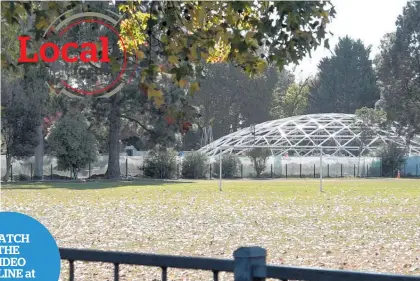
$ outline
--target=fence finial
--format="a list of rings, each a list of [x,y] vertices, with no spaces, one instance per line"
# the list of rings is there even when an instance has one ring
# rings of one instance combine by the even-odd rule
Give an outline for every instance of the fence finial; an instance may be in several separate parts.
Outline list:
[[[260,281],[265,280],[266,274],[266,258],[267,252],[264,248],[258,247],[242,247],[238,249],[233,253],[235,262],[234,275],[234,281]]]

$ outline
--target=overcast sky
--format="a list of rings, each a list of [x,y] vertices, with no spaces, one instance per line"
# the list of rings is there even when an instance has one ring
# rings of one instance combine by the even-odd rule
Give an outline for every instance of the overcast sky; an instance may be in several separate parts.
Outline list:
[[[331,0],[336,9],[336,16],[329,25],[329,30],[335,34],[329,40],[332,51],[338,40],[338,38],[347,35],[355,39],[361,39],[367,45],[372,45],[371,59],[378,53],[378,48],[380,41],[384,34],[395,30],[395,22],[398,15],[402,13],[402,9],[406,4],[408,0]],[[311,75],[314,75],[317,71],[317,65],[321,58],[330,55],[330,51],[322,47],[312,53],[312,60],[308,57],[303,60],[300,65],[296,67],[294,72],[298,80],[302,80]],[[288,69],[292,70],[295,68],[289,65]]]

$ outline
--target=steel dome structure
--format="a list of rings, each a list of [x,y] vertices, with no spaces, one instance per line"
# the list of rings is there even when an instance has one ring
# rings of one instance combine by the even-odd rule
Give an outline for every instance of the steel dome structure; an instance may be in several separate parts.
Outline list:
[[[356,157],[360,155],[371,155],[384,144],[392,142],[401,147],[409,147],[410,154],[420,155],[420,138],[416,137],[407,145],[405,138],[398,135],[395,130],[385,131],[378,128],[372,128],[373,133],[367,134],[362,134],[362,121],[357,119],[355,114],[326,113],[324,114],[315,114],[295,116],[287,118],[269,121],[242,129],[218,139],[198,150],[205,153],[209,156],[216,156],[220,154],[235,154],[240,155],[250,149],[258,147],[270,149],[274,156],[288,154],[288,156],[313,156],[320,155],[321,150],[323,155]]]

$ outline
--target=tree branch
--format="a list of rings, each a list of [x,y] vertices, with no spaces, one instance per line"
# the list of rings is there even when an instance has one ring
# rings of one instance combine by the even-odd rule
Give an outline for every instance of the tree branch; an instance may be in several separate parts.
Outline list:
[[[136,123],[137,124],[149,133],[149,134],[154,135],[155,135],[155,132],[151,130],[148,128],[138,120],[129,116],[122,114],[120,114],[119,117],[123,118]]]

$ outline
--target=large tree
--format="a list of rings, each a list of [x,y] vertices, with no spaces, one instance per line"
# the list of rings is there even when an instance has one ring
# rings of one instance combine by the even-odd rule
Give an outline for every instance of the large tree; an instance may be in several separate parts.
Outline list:
[[[42,104],[35,98],[31,98],[32,93],[45,90],[41,81],[34,81],[28,77],[23,78],[10,77],[7,72],[2,72],[1,95],[1,104],[2,108],[1,115],[1,132],[4,143],[4,150],[6,157],[6,173],[3,178],[3,182],[8,180],[12,158],[18,158],[33,155],[35,147],[38,143],[36,128],[40,125],[40,121],[42,112]]]
[[[378,104],[379,107],[384,109],[387,113],[389,120],[397,121],[401,133],[410,138],[415,134],[420,132],[420,2],[407,2],[402,14],[398,18],[396,22],[396,31],[385,36],[381,43],[381,51],[375,62],[381,90],[381,100]]]
[[[130,119],[150,134],[165,137],[161,132],[173,132],[175,128],[184,133],[191,127],[191,121],[196,112],[188,104],[186,95],[195,93],[199,88],[197,80],[202,71],[199,66],[204,62],[211,63],[229,61],[238,66],[251,75],[256,75],[264,71],[268,63],[272,62],[280,70],[289,63],[297,63],[313,49],[321,45],[324,38],[326,26],[335,13],[329,2],[320,1],[302,2],[203,2],[192,1],[178,2],[164,2],[140,1],[136,2],[116,2],[119,10],[127,17],[121,22],[119,31],[126,43],[127,50],[140,59],[140,74],[134,82],[137,89],[133,100],[143,95],[149,102],[132,103],[129,113],[134,115],[128,117],[120,106],[127,95],[119,94],[109,99],[109,152],[108,177],[119,178],[119,145],[121,125],[121,118]],[[15,1],[5,11],[5,17],[10,24],[21,21],[21,14],[26,12],[34,18],[35,27],[33,31],[35,40],[39,39],[50,22],[65,9],[74,7],[65,3],[31,4]],[[90,9],[87,2],[74,4]],[[166,126],[160,121],[154,126],[155,120],[165,120]],[[119,69],[114,60],[112,69]],[[135,111],[145,111],[139,115]],[[145,119],[150,124],[142,124]]]
[[[310,90],[311,81],[310,77],[304,81],[299,83],[292,83],[285,91],[279,88],[276,89],[273,94],[273,100],[270,113],[271,116],[276,119],[289,117],[299,115],[306,113],[308,106],[308,98]]]
[[[319,12],[310,9],[309,5],[288,5],[248,2],[165,2],[146,4],[142,2],[138,5],[123,5],[119,8],[129,16],[122,24],[122,34],[130,43],[129,49],[138,55],[145,57],[148,64],[141,71],[140,87],[147,97],[153,100],[156,106],[162,109],[162,116],[171,123],[179,123],[183,131],[191,122],[191,114],[186,114],[185,109],[192,113],[188,106],[180,108],[173,105],[185,103],[184,92],[194,93],[200,88],[196,80],[202,72],[199,66],[202,62],[212,63],[230,61],[249,73],[255,75],[264,71],[268,61],[272,61],[281,69],[286,63],[299,61],[310,49],[321,43],[320,39],[324,37],[325,25],[328,21],[328,16],[334,14],[334,10],[328,11],[324,5],[317,7]],[[171,79],[172,84],[186,90],[167,92],[159,80],[166,77]],[[290,16],[286,18],[286,14],[291,15],[305,13],[314,20],[305,21],[300,17]],[[279,11],[280,21],[270,20],[270,14],[275,14]],[[292,32],[292,36],[286,34],[285,28]],[[303,31],[305,25],[310,29]],[[319,32],[315,35],[313,27]]]
[[[1,8],[2,16],[1,26],[2,40],[2,50],[1,54],[3,70],[8,69],[8,76],[18,80],[22,87],[28,90],[26,97],[37,111],[39,120],[37,121],[36,136],[36,141],[37,145],[32,153],[29,151],[25,154],[30,155],[35,154],[34,179],[42,179],[43,175],[44,140],[45,132],[45,125],[43,121],[44,117],[47,117],[50,113],[49,101],[51,97],[48,94],[48,88],[44,85],[47,73],[44,65],[32,64],[17,65],[19,54],[19,42],[17,39],[19,35],[31,33],[34,28],[34,24],[35,16],[25,12],[25,8],[29,10],[36,7],[40,3],[25,3],[24,6],[18,5],[14,8],[10,8],[12,2],[2,2]],[[30,131],[29,135],[33,135]]]
[[[271,119],[270,112],[273,106],[273,92],[285,92],[288,87],[293,83],[294,75],[290,72],[284,69],[280,74],[275,67],[270,67],[261,74],[253,78],[250,77],[239,68],[227,63],[219,64],[206,64],[204,68],[205,73],[205,77],[199,80],[200,84],[200,89],[191,99],[191,103],[197,107],[201,116],[196,120],[195,125],[183,138],[183,150],[197,149],[206,143],[202,143],[203,131],[211,125],[213,138],[218,138],[238,129],[263,122]]]
[[[333,56],[322,59],[318,66],[319,72],[316,82],[312,88],[309,98],[309,112],[314,113],[332,112],[343,113],[354,113],[356,109],[363,107],[373,107],[375,103],[380,97],[372,62],[369,58],[371,48],[365,46],[361,40],[353,40],[347,36],[340,39],[334,50]]]
[[[370,108],[366,107],[359,108],[355,112],[356,117],[355,124],[356,126],[360,127],[359,141],[359,157],[362,155],[365,149],[365,145],[369,144],[370,141],[379,134],[383,134],[383,132],[391,132],[390,124],[386,118],[386,114],[383,110]],[[382,129],[382,132],[378,131]]]
[[[266,71],[257,77],[251,78],[240,69],[230,64],[222,63],[220,64],[207,64],[205,67],[205,77],[200,80],[200,89],[192,98],[191,103],[198,107],[201,115],[201,117],[198,123],[201,128],[212,126],[213,136],[217,138],[227,134],[232,130],[236,131],[238,128],[266,121],[270,119],[269,113],[272,100],[272,93],[276,85],[279,81],[279,74],[275,68],[270,68]]]

